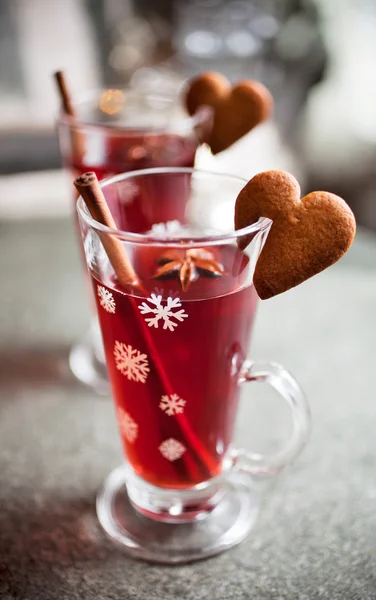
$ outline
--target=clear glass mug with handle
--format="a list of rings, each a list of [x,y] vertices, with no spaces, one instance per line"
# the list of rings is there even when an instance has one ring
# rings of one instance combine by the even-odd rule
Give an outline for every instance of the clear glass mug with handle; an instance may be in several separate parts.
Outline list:
[[[104,530],[136,557],[170,563],[186,562],[214,554],[241,541],[253,525],[259,501],[253,480],[260,475],[275,475],[299,454],[307,439],[309,428],[309,410],[299,385],[284,368],[276,364],[260,363],[248,357],[248,347],[258,298],[252,281],[255,265],[271,226],[271,220],[263,219],[239,231],[234,230],[234,206],[237,195],[246,182],[238,177],[208,173],[187,168],[161,168],[131,172],[106,180],[101,186],[111,211],[118,216],[117,230],[106,227],[91,217],[81,197],[78,201],[79,220],[95,297],[125,461],[123,465],[111,473],[98,496],[97,513]],[[271,457],[233,448],[234,429],[240,391],[251,382],[263,382],[273,387],[291,410],[292,434],[285,446]],[[121,286],[104,250],[109,237],[118,239],[137,276],[137,285]],[[134,233],[127,226],[127,213],[120,208],[134,202],[147,213],[152,226],[145,234]],[[161,204],[179,207],[184,202],[185,214],[167,223],[160,222]],[[251,242],[243,252],[239,250],[237,242],[246,235]]]
[[[208,107],[201,108],[194,116],[187,115],[178,95],[126,88],[121,90],[105,89],[89,91],[73,98],[73,104],[76,114],[74,118],[62,112],[57,120],[57,128],[60,150],[63,162],[73,179],[85,171],[95,171],[99,180],[125,172],[143,168],[164,166],[193,167],[200,140],[207,128],[211,128],[212,112]],[[98,393],[109,393],[109,385],[102,343],[97,320],[93,318],[88,334],[73,347],[70,354],[70,367],[75,376]],[[134,203],[128,209],[124,204],[121,209],[128,212],[129,228],[140,231],[150,226],[147,214]],[[159,219],[172,220],[177,216],[169,213],[170,206],[165,206],[165,211]],[[75,193],[74,202],[78,199]]]

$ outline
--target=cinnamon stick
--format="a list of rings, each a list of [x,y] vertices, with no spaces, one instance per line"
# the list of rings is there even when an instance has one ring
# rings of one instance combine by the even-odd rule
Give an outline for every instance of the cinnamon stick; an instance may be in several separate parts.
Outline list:
[[[63,71],[56,71],[54,74],[55,79],[58,89],[64,111],[68,115],[72,117],[76,118],[76,112],[73,106],[70,93],[69,92],[65,75]]]
[[[92,217],[101,224],[113,229],[117,229],[116,225],[99,184],[98,180],[94,172],[89,172],[82,175],[75,180],[74,184],[77,190],[82,197]],[[122,288],[126,290],[129,285],[134,285],[138,283],[138,279],[121,241],[113,235],[109,234],[102,235],[98,232],[105,250],[119,282]]]
[[[62,108],[66,115],[71,116],[76,122],[77,116],[68,87],[65,75],[63,71],[55,71],[54,76],[61,101]],[[78,126],[74,122],[71,126],[71,137],[73,154],[76,160],[80,161],[84,155],[86,150],[85,138],[83,133],[78,130]]]

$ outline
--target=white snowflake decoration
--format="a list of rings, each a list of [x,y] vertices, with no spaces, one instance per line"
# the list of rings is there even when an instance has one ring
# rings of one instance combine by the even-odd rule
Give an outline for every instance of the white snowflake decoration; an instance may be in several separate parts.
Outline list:
[[[145,354],[141,354],[137,349],[133,349],[131,346],[115,340],[114,352],[115,364],[117,369],[130,380],[138,382],[145,383],[150,370],[147,355]]]
[[[154,223],[150,231],[152,235],[160,237],[171,236],[181,231],[182,227],[178,220],[174,220],[170,221],[158,223]]]
[[[116,309],[116,306],[113,294],[104,287],[99,285],[97,287],[97,292],[99,299],[100,305],[108,312],[114,314]]]
[[[163,299],[165,295],[165,293],[172,298],[174,298],[178,297],[179,293],[179,291],[168,290],[168,292],[162,288],[159,288],[155,287],[154,289],[153,287],[153,292],[156,296],[160,295]]]
[[[95,233],[90,229],[89,229],[85,238],[84,243],[84,247],[87,264],[90,269],[96,264],[96,259],[98,248],[98,239]]]
[[[160,444],[159,449],[163,457],[172,462],[181,458],[186,450],[186,449],[182,443],[173,438],[170,438],[165,440]]]
[[[188,316],[183,309],[174,312],[173,310],[182,306],[180,299],[177,296],[176,298],[168,297],[165,305],[162,304],[162,296],[152,293],[150,297],[146,300],[153,306],[150,306],[145,302],[137,306],[143,315],[151,313],[155,315],[154,317],[150,317],[145,319],[149,327],[153,327],[158,328],[160,319],[163,321],[163,329],[168,329],[172,332],[177,327],[178,323],[183,321]],[[172,319],[175,319],[179,322],[176,322]]]
[[[138,431],[139,427],[138,425],[129,414],[129,413],[121,408],[117,408],[117,415],[119,427],[121,434],[126,438],[129,443],[134,443],[138,436]]]
[[[170,395],[163,395],[160,402],[159,406],[167,415],[172,416],[178,414],[184,413],[184,408],[186,401],[179,397],[178,394],[172,394]]]

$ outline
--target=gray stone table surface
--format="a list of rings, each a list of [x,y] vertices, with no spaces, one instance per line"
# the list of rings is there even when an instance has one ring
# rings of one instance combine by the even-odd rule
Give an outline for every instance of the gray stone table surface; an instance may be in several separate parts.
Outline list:
[[[361,231],[351,251],[341,263],[294,290],[260,305],[252,345],[252,357],[279,360],[296,375],[306,392],[312,411],[314,432],[302,456],[267,491],[259,520],[247,540],[233,549],[209,560],[178,567],[152,565],[132,560],[104,536],[97,523],[94,506],[96,492],[106,474],[122,460],[110,398],[97,397],[74,381],[67,367],[68,347],[87,327],[89,309],[72,226],[64,220],[0,223],[0,597],[5,600],[142,600],[237,600],[286,599],[367,600],[376,598],[376,406],[373,379],[375,371],[376,299],[376,238]],[[275,399],[260,388],[260,395],[244,392],[237,436],[240,442],[251,440],[261,448],[265,437],[275,442],[288,428],[284,412],[279,410]]]

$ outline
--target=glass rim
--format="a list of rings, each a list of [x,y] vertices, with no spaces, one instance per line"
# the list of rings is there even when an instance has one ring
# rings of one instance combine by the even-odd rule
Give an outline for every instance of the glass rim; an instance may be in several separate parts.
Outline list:
[[[143,132],[149,136],[158,135],[162,133],[184,133],[195,130],[194,128],[204,123],[212,117],[213,111],[209,106],[203,106],[198,108],[194,115],[187,114],[182,116],[165,126],[158,127],[144,126],[129,126],[113,123],[101,123],[68,115],[61,109],[57,118],[57,122],[68,126],[72,128],[84,128],[93,131],[105,131],[109,134],[114,136],[127,134],[128,135],[138,135]],[[98,88],[84,91],[73,96],[72,103],[74,107],[81,105],[96,97],[102,93],[111,89],[131,93],[139,94],[144,97],[166,101],[171,104],[180,97],[173,94],[161,93],[155,91],[145,92],[129,87],[120,88],[115,86],[114,87]]]
[[[267,230],[272,223],[271,219],[264,217],[260,217],[258,221],[240,229],[217,234],[200,236],[192,238],[188,236],[175,235],[160,236],[149,234],[139,234],[109,227],[100,223],[91,216],[82,197],[83,196],[79,196],[76,203],[76,207],[78,214],[86,224],[97,232],[112,235],[123,241],[139,245],[160,246],[169,247],[194,248],[203,246],[210,246],[232,241],[251,234]],[[185,167],[157,167],[126,172],[121,174],[104,179],[99,182],[101,189],[113,184],[131,178],[140,176],[167,173],[208,175],[206,176],[231,179],[240,182],[245,185],[248,181],[240,176],[193,168]]]

